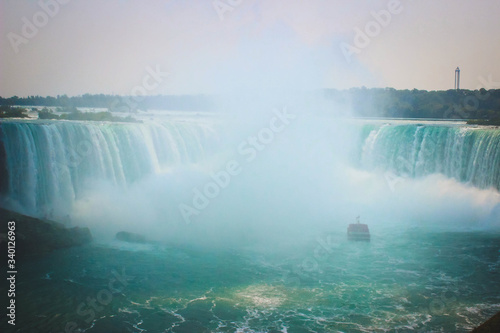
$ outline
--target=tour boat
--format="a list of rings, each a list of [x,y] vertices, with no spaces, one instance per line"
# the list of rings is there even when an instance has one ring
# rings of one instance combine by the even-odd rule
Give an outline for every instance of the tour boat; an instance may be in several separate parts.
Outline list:
[[[367,224],[364,224],[360,223],[360,219],[359,215],[356,219],[357,223],[353,224],[349,224],[349,226],[347,230],[348,240],[361,241],[370,241],[370,234],[369,229]]]

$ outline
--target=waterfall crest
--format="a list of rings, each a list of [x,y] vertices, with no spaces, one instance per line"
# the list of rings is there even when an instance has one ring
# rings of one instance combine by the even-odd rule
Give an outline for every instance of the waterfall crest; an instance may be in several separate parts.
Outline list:
[[[385,125],[379,126],[365,125],[362,131],[362,141],[359,154],[361,167],[370,170],[379,170],[392,172],[397,175],[412,178],[416,178],[436,173],[440,173],[464,183],[468,183],[480,188],[495,188],[500,191],[500,130],[494,129],[433,125]]]
[[[54,214],[55,206],[70,208],[90,180],[104,180],[118,186],[125,187],[149,174],[163,172],[180,165],[200,162],[205,156],[210,142],[216,139],[215,131],[209,123],[182,121],[154,122],[138,124],[80,122],[70,121],[1,121],[0,126],[0,139],[3,150],[4,175],[1,182],[3,195],[11,203],[26,213],[37,216],[49,216]]]

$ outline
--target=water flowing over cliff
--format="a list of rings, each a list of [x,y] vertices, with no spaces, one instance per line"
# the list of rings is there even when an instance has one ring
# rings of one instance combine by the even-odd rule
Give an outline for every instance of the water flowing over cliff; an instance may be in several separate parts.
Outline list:
[[[213,118],[193,117],[189,118],[171,117],[154,122],[136,123],[109,123],[62,121],[28,121],[10,120],[0,122],[0,191],[4,206],[22,213],[44,217],[63,217],[71,213],[74,203],[84,198],[85,190],[97,183],[105,183],[123,191],[148,176],[182,170],[194,165],[208,169],[218,168],[227,162],[223,151],[221,160],[212,165],[206,159],[216,153],[221,153],[220,137],[224,131],[217,127]],[[315,136],[306,131],[283,142],[286,150],[274,152],[285,155],[259,156],[260,163],[267,166],[253,183],[257,180],[262,191],[267,188],[280,191],[279,185],[271,182],[283,177],[283,172],[270,167],[275,159],[286,159],[297,173],[288,170],[293,179],[283,180],[283,186],[313,174],[320,179],[331,177],[341,181],[343,169],[334,168],[328,163],[343,159],[344,150],[355,154],[351,167],[374,173],[380,172],[398,177],[416,179],[434,174],[440,174],[466,184],[483,189],[500,189],[500,130],[492,128],[481,128],[435,123],[425,125],[412,123],[378,124],[364,122],[359,126],[351,124],[347,132],[360,131],[360,141],[351,145],[341,140],[342,136],[331,132],[329,138],[322,145],[318,156],[325,156],[331,151],[336,151],[332,161],[322,157],[310,162],[297,160],[297,155],[306,154],[315,147],[299,148],[306,142],[316,142],[306,135]],[[330,192],[337,192],[342,186],[334,182],[329,186]],[[316,201],[326,194],[310,184],[316,189]],[[197,186],[190,184],[180,184],[181,179],[176,178],[178,182],[170,186]],[[239,189],[231,189],[235,198],[240,196]],[[238,147],[238,139],[225,147]],[[289,193],[284,191],[278,197],[285,199]]]
[[[359,162],[362,168],[369,170],[381,170],[401,177],[416,178],[426,176],[431,174],[440,173],[464,183],[470,184],[480,188],[492,188],[500,189],[500,130],[496,129],[476,128],[459,126],[413,125],[384,125],[380,126],[368,125],[363,126],[362,142],[359,148]]]
[[[13,205],[24,212],[34,215],[60,215],[66,212],[83,191],[90,181],[105,181],[124,188],[128,185],[151,173],[160,173],[176,166],[199,162],[204,156],[206,150],[207,142],[215,138],[212,128],[201,122],[192,123],[184,121],[139,124],[78,122],[2,121],[0,129],[0,139],[3,151],[2,195]],[[53,209],[63,210],[58,212]]]

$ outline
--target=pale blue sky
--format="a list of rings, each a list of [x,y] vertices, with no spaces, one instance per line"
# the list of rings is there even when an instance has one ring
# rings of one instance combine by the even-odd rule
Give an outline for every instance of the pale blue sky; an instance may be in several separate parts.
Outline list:
[[[0,96],[13,96],[100,93],[131,94],[135,87],[148,85],[147,94],[210,93],[230,92],[247,89],[287,89],[346,88],[356,86],[438,90],[453,88],[455,67],[461,66],[462,88],[500,88],[500,83],[488,85],[487,81],[500,82],[500,1],[496,0],[419,0],[349,1],[327,0],[147,0],[54,0],[31,1],[1,0],[1,19]],[[148,68],[170,73],[156,84],[148,78]],[[357,51],[345,57],[341,45],[355,47]],[[366,37],[359,35],[358,30],[368,33]],[[29,29],[30,24],[35,24],[35,32]]]

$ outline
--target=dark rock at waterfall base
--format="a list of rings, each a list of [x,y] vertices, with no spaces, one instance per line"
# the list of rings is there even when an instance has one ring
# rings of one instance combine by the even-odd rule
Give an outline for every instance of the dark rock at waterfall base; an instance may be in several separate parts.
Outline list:
[[[478,327],[473,330],[472,333],[496,333],[500,332],[500,312],[496,314],[488,320]]]
[[[15,257],[34,254],[44,254],[58,249],[84,245],[92,241],[92,237],[89,229],[77,227],[67,228],[63,224],[48,220],[43,220],[10,211],[0,208],[0,250],[3,253],[8,253],[8,246],[15,245]],[[8,224],[11,220],[15,222],[15,244],[9,244],[8,233],[9,231]]]
[[[131,243],[147,243],[145,236],[135,233],[128,232],[124,231],[119,231],[114,237],[118,240],[123,241]]]

